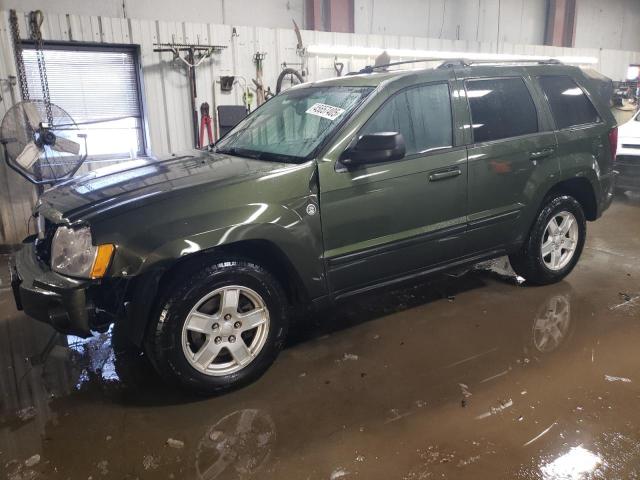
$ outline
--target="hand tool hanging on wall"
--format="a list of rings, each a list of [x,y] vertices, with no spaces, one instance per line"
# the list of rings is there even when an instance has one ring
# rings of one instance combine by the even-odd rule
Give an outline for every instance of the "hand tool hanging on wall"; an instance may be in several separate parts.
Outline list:
[[[208,146],[211,147],[214,143],[212,131],[212,118],[210,115],[210,107],[208,103],[204,101],[200,107],[201,120],[200,127],[200,133],[199,142],[198,146],[201,148],[205,146],[204,139],[204,133],[206,128],[208,139]]]
[[[344,63],[342,62],[338,62],[338,61],[337,57],[334,57],[334,69],[336,73],[337,77],[341,77],[344,67]]]
[[[243,90],[242,100],[246,110],[247,114],[251,112],[251,105],[253,102],[254,97],[254,93],[252,92],[248,86]]]
[[[189,44],[170,42],[172,43],[155,43],[154,52],[172,52],[174,60],[180,60],[187,68],[187,72],[189,80],[190,94],[190,101],[192,116],[192,121],[194,145],[198,148],[200,140],[198,134],[198,114],[196,106],[197,95],[196,82],[196,68],[213,55],[219,53],[228,46],[220,45],[211,45]],[[180,55],[185,51],[185,56]]]
[[[299,28],[294,19],[292,19],[297,42],[296,49],[296,53],[300,59],[300,63],[292,63],[282,62],[282,70],[278,77],[276,85],[276,94],[294,85],[306,82],[308,74],[308,59],[307,50],[303,43],[302,36]],[[291,67],[291,65],[300,66],[300,70],[297,70]]]
[[[266,56],[266,52],[256,52],[253,58],[256,69],[256,78],[252,79],[255,86],[256,92],[256,102],[258,107],[264,103],[267,99],[267,94],[264,87],[263,80],[263,63]],[[267,90],[270,92],[270,89]]]

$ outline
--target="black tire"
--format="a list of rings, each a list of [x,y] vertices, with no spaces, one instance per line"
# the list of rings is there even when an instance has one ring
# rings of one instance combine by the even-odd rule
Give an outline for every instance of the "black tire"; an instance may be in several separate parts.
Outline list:
[[[285,78],[289,75],[296,78],[299,83],[304,83],[303,77],[297,70],[290,68],[284,68],[279,75],[277,80],[276,89],[276,94],[281,93],[283,84]]]
[[[566,195],[555,195],[547,198],[545,205],[538,215],[529,235],[520,251],[509,257],[512,266],[516,273],[524,278],[527,284],[538,285],[544,285],[559,282],[572,271],[579,259],[583,249],[586,236],[586,219],[580,203],[573,197]],[[575,217],[578,229],[578,241],[572,258],[564,267],[558,270],[553,270],[547,267],[542,255],[541,247],[546,228],[553,217],[564,211],[571,213]]]
[[[159,298],[158,305],[150,321],[145,342],[145,349],[158,373],[168,382],[202,395],[211,395],[220,394],[244,386],[258,379],[273,363],[283,346],[287,334],[289,322],[288,313],[289,308],[283,288],[272,275],[259,265],[243,260],[230,260],[187,271],[177,277]],[[236,285],[249,288],[261,296],[268,311],[269,327],[265,343],[253,360],[236,372],[221,376],[212,376],[198,370],[189,362],[183,349],[182,338],[183,326],[191,309],[207,294],[225,286]]]

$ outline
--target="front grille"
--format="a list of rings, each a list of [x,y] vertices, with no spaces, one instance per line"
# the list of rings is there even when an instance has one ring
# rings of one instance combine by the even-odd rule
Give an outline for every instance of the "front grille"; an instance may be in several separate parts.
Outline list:
[[[640,144],[622,144],[623,149],[624,148],[633,149],[640,149]]]
[[[41,238],[36,239],[35,246],[36,256],[42,261],[48,264],[50,263],[51,255],[51,249],[53,238],[57,227],[58,226],[47,220],[45,220],[44,238],[40,239]]]

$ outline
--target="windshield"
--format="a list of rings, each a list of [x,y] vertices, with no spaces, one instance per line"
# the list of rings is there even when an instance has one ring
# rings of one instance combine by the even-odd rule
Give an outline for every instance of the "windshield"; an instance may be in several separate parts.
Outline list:
[[[322,142],[341,122],[346,116],[356,108],[373,89],[372,87],[304,87],[290,90],[274,97],[241,122],[215,146],[217,152],[259,159],[288,162],[299,162],[307,159]]]

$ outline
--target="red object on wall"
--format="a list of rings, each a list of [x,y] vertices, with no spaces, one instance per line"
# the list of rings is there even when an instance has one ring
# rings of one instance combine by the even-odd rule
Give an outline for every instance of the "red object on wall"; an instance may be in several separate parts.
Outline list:
[[[565,47],[573,47],[575,38],[576,10],[576,0],[550,0],[549,5],[546,30],[545,35],[545,44],[549,45]]]
[[[354,0],[307,0],[307,29],[326,31],[349,33],[354,33]]]

